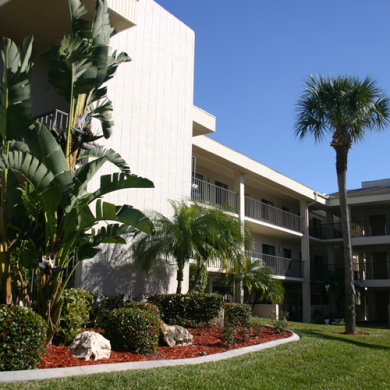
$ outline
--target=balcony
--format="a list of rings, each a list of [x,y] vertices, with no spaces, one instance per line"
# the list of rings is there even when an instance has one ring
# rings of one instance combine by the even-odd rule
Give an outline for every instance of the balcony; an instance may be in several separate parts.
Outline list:
[[[311,263],[310,265],[310,269],[311,279],[316,280],[323,280],[323,279],[328,277],[329,276],[337,276],[344,277],[345,271],[345,266],[343,263],[333,264],[321,264]]]
[[[56,110],[41,115],[35,118],[37,122],[44,124],[50,131],[54,127],[66,129],[68,125],[68,114],[65,112],[56,109]]]
[[[245,216],[250,218],[280,227],[292,230],[301,233],[301,217],[297,215],[288,212],[266,204],[248,197],[245,197]]]
[[[390,218],[379,218],[377,219],[373,219],[356,222],[351,222],[351,237],[366,237],[383,236],[390,235]],[[339,239],[343,238],[341,223],[321,224],[313,224],[311,220],[309,223],[309,235],[312,237],[322,239]]]
[[[354,264],[354,274],[355,280],[377,280],[390,279],[390,262],[386,261],[371,262],[361,263]]]
[[[192,184],[191,197],[192,200],[205,202],[213,206],[220,205],[227,205],[231,207],[237,213],[238,194],[229,190],[225,189],[204,181],[199,179],[193,178]]]
[[[262,265],[271,269],[276,276],[290,277],[299,278],[303,278],[303,268],[304,262],[298,260],[294,260],[286,258],[273,256],[259,253],[252,252],[251,255],[252,260],[258,260]],[[216,260],[208,262],[208,268],[212,268],[221,269],[221,259],[216,259]]]
[[[300,260],[294,260],[286,258],[280,257],[264,254],[252,252],[251,256],[253,260],[259,260],[261,264],[271,269],[275,275],[280,276],[286,277],[303,278],[304,276],[303,267],[305,263]]]
[[[342,236],[341,223],[321,224],[313,224],[312,221],[309,221],[309,235],[312,237],[320,239],[338,239],[342,238]]]

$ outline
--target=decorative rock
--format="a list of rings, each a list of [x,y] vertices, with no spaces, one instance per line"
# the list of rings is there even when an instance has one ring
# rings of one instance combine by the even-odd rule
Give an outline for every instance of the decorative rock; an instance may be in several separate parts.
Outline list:
[[[75,357],[88,361],[91,357],[95,360],[105,359],[110,357],[111,349],[110,341],[108,340],[98,333],[87,331],[77,335],[72,343],[69,347],[69,349]]]
[[[193,336],[189,333],[187,329],[177,325],[170,326],[161,321],[161,331],[160,338],[164,344],[170,347],[177,346],[185,346],[193,344]]]

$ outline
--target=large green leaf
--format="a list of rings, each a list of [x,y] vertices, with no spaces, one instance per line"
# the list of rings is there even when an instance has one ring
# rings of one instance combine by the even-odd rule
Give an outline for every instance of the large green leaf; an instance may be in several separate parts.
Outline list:
[[[76,185],[75,190],[79,194],[84,190],[89,182],[106,161],[107,161],[107,157],[101,157],[82,165],[74,172],[75,176],[75,181]]]
[[[120,236],[133,233],[137,230],[134,227],[123,224],[122,225],[116,224],[111,224],[104,227],[104,226],[99,229],[95,233],[95,229],[92,229],[91,234],[93,246],[97,246],[102,243],[107,243],[126,244],[126,240]]]
[[[23,136],[32,122],[32,104],[30,98],[30,87],[28,73],[32,65],[30,60],[32,49],[33,39],[32,35],[25,38],[22,47],[19,47],[9,39],[3,38],[4,49],[2,53],[4,69],[0,87],[0,134],[3,140],[8,141]]]
[[[103,132],[105,138],[108,139],[112,134],[114,123],[112,119],[112,113],[113,109],[112,102],[108,98],[104,98],[93,103],[88,106],[87,110],[89,118],[94,118],[98,119],[101,123],[102,128]]]
[[[148,234],[153,234],[153,225],[149,219],[140,211],[136,209],[129,205],[117,206],[111,203],[103,202],[99,199],[96,203],[96,221],[116,221],[128,225],[135,227],[135,228]]]
[[[117,153],[112,149],[104,149],[104,147],[100,147],[92,150],[82,150],[78,158],[78,162],[85,158],[94,158],[107,157],[107,160],[119,168],[121,172],[130,174],[130,169],[125,160]]]
[[[30,149],[33,156],[42,161],[45,165],[54,175],[54,181],[60,185],[62,191],[63,205],[67,204],[68,201],[66,195],[70,193],[74,185],[73,179],[68,167],[63,151],[49,130],[43,125],[37,122],[32,126],[31,126],[25,136],[25,140]]]
[[[100,181],[100,188],[91,195],[88,199],[88,203],[90,203],[94,200],[108,193],[119,190],[123,189],[138,188],[154,188],[153,182],[147,179],[133,175],[126,174],[122,173],[115,173],[111,175],[105,175],[101,176]]]
[[[86,38],[90,39],[92,38],[91,29],[91,23],[88,21],[82,18],[82,16],[86,15],[87,11],[84,5],[81,4],[81,0],[68,0],[68,3],[71,17],[72,33],[82,38]]]

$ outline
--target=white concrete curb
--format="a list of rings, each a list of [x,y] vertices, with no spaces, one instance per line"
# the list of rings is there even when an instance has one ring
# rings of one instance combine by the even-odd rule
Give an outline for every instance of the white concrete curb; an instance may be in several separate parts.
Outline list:
[[[132,370],[148,369],[167,366],[190,365],[199,364],[209,362],[214,362],[274,347],[283,344],[300,340],[299,336],[293,332],[291,337],[272,341],[257,345],[231,350],[221,353],[194,358],[171,360],[160,360],[133,362],[102,364],[87,366],[81,366],[65,368],[58,368],[35,370],[27,370],[0,372],[0,383],[23,382],[33,380],[42,380],[84,375]]]

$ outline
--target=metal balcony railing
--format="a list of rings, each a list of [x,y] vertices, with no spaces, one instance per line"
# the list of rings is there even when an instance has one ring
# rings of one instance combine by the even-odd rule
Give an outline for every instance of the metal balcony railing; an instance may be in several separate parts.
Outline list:
[[[328,274],[337,275],[343,276],[345,271],[345,266],[343,263],[331,264],[322,264],[310,263],[310,269],[311,279],[318,280],[319,280],[323,279],[324,275]]]
[[[254,219],[281,227],[299,232],[302,232],[301,227],[301,218],[297,215],[288,212],[266,204],[248,197],[245,197],[245,216]]]
[[[343,237],[341,227],[341,223],[321,224],[315,224],[314,225],[312,221],[309,221],[309,235],[316,238],[323,239],[338,239]]]
[[[294,260],[286,258],[280,257],[259,253],[252,252],[251,256],[253,260],[259,260],[264,266],[269,268],[273,271],[275,275],[280,276],[303,278],[304,276],[304,262],[300,260]]]
[[[379,236],[390,235],[390,218],[380,218],[376,219],[365,220],[359,222],[355,222],[351,224],[351,231],[352,237],[364,237]]]
[[[372,262],[360,263],[354,264],[354,274],[355,280],[365,280],[386,279],[390,279],[390,262],[386,261],[379,261],[377,262]]]
[[[377,236],[390,235],[390,218],[385,218],[381,219],[373,219],[357,222],[351,222],[351,237],[368,237]],[[309,235],[316,238],[323,239],[336,239],[343,238],[341,223],[321,224],[314,224],[311,220],[309,223]]]
[[[191,199],[198,201],[202,201],[207,203],[213,206],[218,205],[228,205],[233,208],[234,211],[237,212],[237,193],[217,186],[199,179],[193,178],[192,181]]]
[[[65,112],[56,109],[56,110],[46,113],[36,117],[37,122],[39,122],[45,125],[49,128],[49,130],[53,129],[54,126],[61,128],[67,128],[68,124],[68,114]]]

